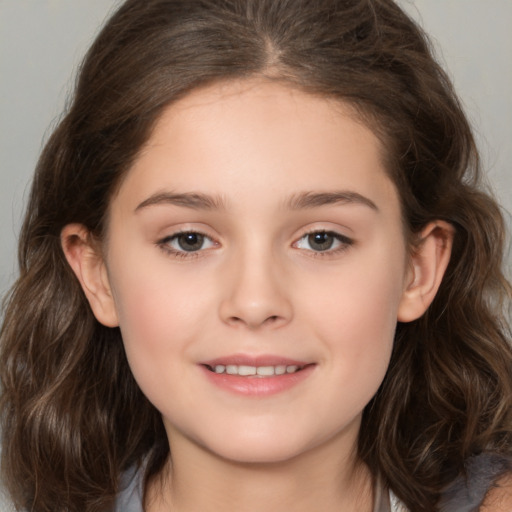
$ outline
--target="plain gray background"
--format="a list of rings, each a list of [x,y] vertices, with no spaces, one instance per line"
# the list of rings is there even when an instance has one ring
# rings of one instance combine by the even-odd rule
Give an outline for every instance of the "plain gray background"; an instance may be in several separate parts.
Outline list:
[[[114,0],[0,0],[0,296],[12,283],[16,274],[16,241],[24,205],[29,189],[29,181],[42,145],[59,116],[73,82],[74,71],[99,27],[118,2]],[[438,56],[448,69],[475,129],[486,169],[500,200],[507,210],[512,210],[512,174],[509,169],[512,158],[512,32],[512,0],[401,0],[402,5],[423,25],[433,38]]]

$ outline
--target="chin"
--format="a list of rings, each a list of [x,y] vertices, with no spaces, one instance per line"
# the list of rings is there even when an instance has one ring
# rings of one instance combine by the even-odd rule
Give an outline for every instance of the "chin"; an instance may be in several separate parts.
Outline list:
[[[286,462],[296,458],[310,451],[314,445],[304,442],[299,439],[295,439],[288,434],[284,436],[268,432],[268,435],[260,435],[248,436],[226,435],[223,437],[218,437],[210,444],[205,445],[210,452],[226,460],[241,464],[277,464]],[[219,439],[223,439],[229,442],[219,442]]]
[[[231,446],[216,453],[225,459],[238,464],[259,464],[264,465],[285,463],[297,457],[305,451],[291,447],[275,446],[254,447],[242,446],[244,447]]]

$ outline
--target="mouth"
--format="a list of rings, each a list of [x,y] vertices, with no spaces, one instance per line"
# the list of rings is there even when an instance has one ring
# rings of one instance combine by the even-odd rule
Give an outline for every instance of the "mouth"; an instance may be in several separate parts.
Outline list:
[[[284,365],[274,365],[256,366],[246,365],[224,364],[216,364],[214,365],[206,364],[204,365],[211,373],[248,377],[257,377],[264,378],[280,376],[288,374],[293,374],[303,370],[312,364],[296,365],[298,364]]]
[[[265,355],[255,356],[237,354],[221,357],[208,361],[203,361],[200,365],[209,382],[222,389],[235,394],[250,397],[261,398],[284,392],[300,384],[313,374],[316,363],[302,361],[279,356]]]

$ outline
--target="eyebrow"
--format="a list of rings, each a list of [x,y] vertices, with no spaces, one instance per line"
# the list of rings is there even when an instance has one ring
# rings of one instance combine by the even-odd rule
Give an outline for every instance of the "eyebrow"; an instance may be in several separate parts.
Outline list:
[[[286,203],[287,208],[294,210],[300,210],[320,207],[333,204],[360,204],[378,212],[379,208],[372,200],[354,191],[336,191],[332,192],[303,192],[292,196]],[[185,193],[160,192],[152,195],[137,206],[135,212],[142,210],[151,206],[160,205],[173,205],[192,209],[205,210],[216,210],[225,209],[225,204],[223,200],[220,196],[211,196],[206,194],[193,192]]]
[[[354,191],[335,191],[333,192],[305,192],[292,196],[287,205],[291,210],[297,210],[313,208],[340,203],[343,204],[359,204],[368,207],[378,213],[379,209],[375,203],[370,199]]]
[[[164,204],[179,206],[193,209],[208,210],[225,209],[224,203],[221,197],[208,195],[200,193],[179,193],[163,192],[154,194],[139,204],[135,210],[136,212],[151,206],[158,205],[166,205]]]

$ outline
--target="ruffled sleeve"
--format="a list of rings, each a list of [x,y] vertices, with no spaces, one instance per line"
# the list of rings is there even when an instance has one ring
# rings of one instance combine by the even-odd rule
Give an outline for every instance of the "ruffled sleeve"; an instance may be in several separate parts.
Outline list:
[[[447,487],[443,494],[439,504],[439,510],[442,512],[477,512],[483,502],[488,491],[495,486],[500,477],[507,473],[512,472],[512,458],[490,453],[487,453],[472,457],[466,462],[466,477],[460,477]]]

